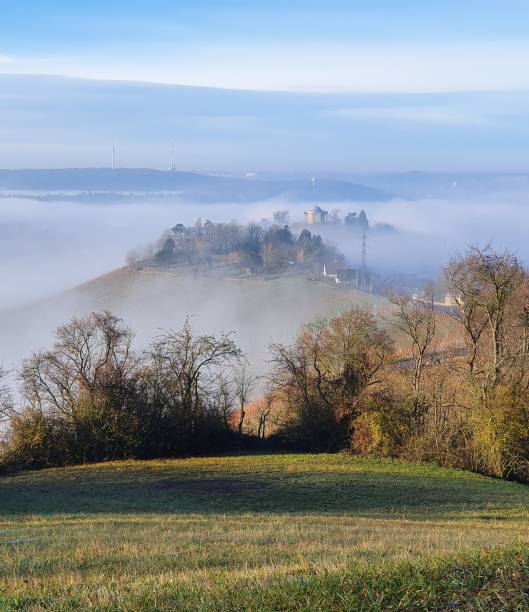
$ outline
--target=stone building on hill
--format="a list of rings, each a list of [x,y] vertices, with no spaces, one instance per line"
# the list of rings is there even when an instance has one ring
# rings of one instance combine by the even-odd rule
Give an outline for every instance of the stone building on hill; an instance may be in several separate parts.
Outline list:
[[[320,206],[315,206],[305,211],[305,220],[308,225],[319,225],[327,223],[327,218],[328,212],[319,207]]]

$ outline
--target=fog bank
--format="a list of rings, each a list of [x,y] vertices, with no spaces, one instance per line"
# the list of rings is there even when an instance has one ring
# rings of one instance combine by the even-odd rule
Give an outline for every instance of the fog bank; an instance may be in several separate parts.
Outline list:
[[[210,205],[155,203],[107,205],[86,205],[75,203],[38,202],[14,198],[0,200],[0,276],[1,282],[0,311],[47,297],[124,265],[126,254],[129,250],[155,240],[163,231],[177,223],[192,224],[200,216],[202,220],[247,222],[271,217],[274,210],[280,208],[289,209],[291,223],[303,221],[304,205],[270,200],[259,204]],[[373,227],[376,223],[388,223],[394,226],[395,232],[371,231],[368,236],[368,263],[377,273],[396,272],[435,276],[447,259],[470,244],[492,241],[498,246],[507,246],[525,260],[529,260],[529,245],[526,239],[526,232],[529,225],[529,208],[526,194],[509,193],[485,199],[393,201],[360,205],[341,204],[326,206],[340,208],[342,217],[348,212],[365,208]],[[321,233],[336,244],[354,266],[359,262],[361,249],[358,235],[343,226],[313,226],[312,230]]]
[[[250,282],[243,288],[228,283],[191,279],[169,281],[164,278],[146,281],[133,273],[122,274],[110,281],[103,280],[58,298],[49,298],[124,265],[127,251],[157,239],[163,231],[177,223],[193,224],[197,218],[245,223],[272,217],[273,210],[288,209],[295,233],[300,230],[305,206],[275,200],[251,205],[195,205],[162,203],[89,205],[74,203],[47,203],[13,198],[0,200],[0,362],[13,368],[27,352],[50,343],[53,327],[76,314],[84,314],[95,308],[111,308],[135,327],[140,344],[145,344],[159,328],[178,328],[187,314],[191,315],[197,330],[213,333],[222,329],[237,331],[236,339],[251,356],[261,362],[265,359],[270,340],[290,341],[302,324],[321,314],[332,314],[359,298],[353,295],[346,305],[341,294],[309,286],[290,285],[288,280],[279,285],[253,286]],[[470,244],[493,241],[497,247],[508,247],[529,262],[529,245],[525,237],[529,222],[529,208],[524,194],[510,193],[483,199],[394,201],[361,205],[322,205],[327,208],[340,208],[342,218],[348,212],[365,208],[373,228],[378,222],[394,225],[394,231],[371,230],[368,234],[368,265],[376,274],[414,274],[434,280],[447,259]],[[360,235],[342,224],[310,227],[337,245],[353,267],[359,264],[361,255]],[[47,299],[41,306],[30,304]]]

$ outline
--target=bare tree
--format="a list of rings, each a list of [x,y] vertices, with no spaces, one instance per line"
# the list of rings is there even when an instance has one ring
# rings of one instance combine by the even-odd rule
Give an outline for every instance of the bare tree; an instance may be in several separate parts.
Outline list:
[[[168,331],[159,336],[152,344],[149,351],[150,362],[160,386],[171,404],[190,416],[201,413],[205,408],[204,404],[210,395],[218,391],[219,377],[221,370],[235,360],[241,359],[241,352],[232,339],[230,334],[221,334],[219,338],[211,335],[195,335],[187,319],[180,332]]]
[[[235,367],[233,377],[234,393],[238,406],[239,411],[238,430],[239,434],[242,434],[245,415],[245,409],[248,403],[252,392],[255,386],[257,379],[250,371],[247,362],[242,362],[237,366]]]
[[[298,341],[289,346],[278,343],[272,344],[273,384],[275,388],[293,408],[297,407],[303,412],[309,412],[313,399],[313,392],[312,373],[310,356],[302,343]]]
[[[380,383],[378,376],[387,356],[392,350],[393,344],[385,330],[381,328],[370,309],[354,307],[348,311],[328,322],[322,331],[315,330],[315,340],[319,338],[319,348],[313,343],[313,353],[318,364],[315,370],[320,370],[328,387],[339,392],[346,403],[348,398],[357,397],[366,389]]]
[[[117,395],[137,366],[138,360],[132,349],[133,333],[121,320],[107,311],[99,313],[94,313],[84,318],[74,318],[68,323],[59,327],[55,334],[55,343],[51,350],[37,352],[24,361],[20,375],[26,400],[34,407],[44,412],[48,411],[55,412],[68,419],[75,420],[78,412],[79,401],[83,398],[111,392]]]
[[[9,385],[5,382],[8,372],[0,366],[0,424],[8,419],[12,412],[12,406],[13,408],[11,392]]]
[[[289,223],[289,219],[290,215],[288,210],[278,210],[273,212],[273,216],[274,222],[278,224],[279,225],[284,225]]]
[[[408,295],[396,295],[390,297],[390,301],[395,307],[395,311],[389,322],[404,335],[411,345],[411,360],[413,364],[413,388],[415,412],[418,417],[421,401],[421,388],[426,356],[432,348],[436,330],[436,318],[435,314],[433,290],[429,288],[422,299],[413,299]]]
[[[263,399],[261,400],[257,414],[258,420],[258,424],[257,437],[264,439],[266,435],[266,429],[267,423],[272,412],[274,404],[274,397],[273,393],[269,391],[265,395]]]
[[[477,366],[478,350],[487,326],[487,318],[482,310],[478,296],[481,290],[481,283],[472,271],[476,259],[472,256],[468,257],[458,256],[450,261],[445,270],[445,275],[449,292],[456,305],[453,314],[465,332],[465,339],[469,350],[467,360],[470,374],[473,375]]]
[[[272,346],[274,368],[273,373],[273,388],[276,394],[288,408],[288,413],[300,422],[317,429],[319,418],[329,423],[352,418],[358,407],[360,395],[367,389],[381,383],[379,376],[387,355],[392,349],[392,342],[387,333],[379,327],[372,313],[363,308],[354,308],[331,321],[322,320],[306,327],[291,346],[276,344]]]
[[[514,363],[520,355],[526,354],[526,319],[524,307],[528,300],[521,299],[521,295],[527,287],[528,281],[527,274],[514,255],[510,251],[496,252],[489,244],[485,248],[470,247],[465,255],[457,257],[450,261],[445,271],[449,290],[453,296],[457,306],[454,316],[463,328],[469,349],[468,364],[471,376],[481,377],[483,394],[496,386],[511,373]]]
[[[228,429],[230,425],[230,418],[232,415],[236,404],[235,388],[232,381],[228,380],[224,374],[225,373],[220,373],[212,390],[209,396],[209,401],[214,413],[218,412],[226,429]]]
[[[340,222],[340,216],[341,210],[337,208],[333,208],[330,212],[329,215],[330,221],[334,224],[336,224]]]
[[[126,257],[126,262],[129,268],[133,269],[131,270],[136,270],[138,267],[139,262],[141,261],[141,257],[137,249],[132,249],[127,252]]]

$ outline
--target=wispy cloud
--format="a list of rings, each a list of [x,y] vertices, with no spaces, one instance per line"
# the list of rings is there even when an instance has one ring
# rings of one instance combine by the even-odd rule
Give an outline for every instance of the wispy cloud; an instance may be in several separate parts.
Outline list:
[[[87,78],[114,80],[136,80],[150,82],[238,89],[331,92],[381,93],[396,92],[402,93],[496,91],[529,90],[529,42],[499,40],[490,42],[430,43],[420,42],[379,44],[359,43],[294,44],[281,42],[274,46],[246,41],[232,44],[198,44],[186,42],[170,42],[162,55],[155,49],[140,48],[129,53],[109,53],[104,49],[94,50],[90,55],[50,56],[44,60],[14,57],[12,62],[0,65],[0,72],[9,73],[53,74]]]
[[[406,123],[449,125],[455,126],[460,125],[491,126],[494,122],[486,116],[470,112],[463,109],[429,106],[397,106],[393,107],[369,107],[349,108],[326,111],[327,116],[342,118],[357,121],[387,122]]]
[[[260,93],[32,76],[0,76],[0,140],[5,144],[0,149],[0,167],[100,166],[108,163],[110,146],[115,143],[119,148],[120,165],[167,168],[169,145],[174,142],[176,163],[181,169],[241,171],[269,170],[302,171],[307,169],[341,171],[370,171],[423,169],[525,170],[529,153],[529,93],[416,94],[330,95]],[[429,137],[407,138],[407,132]]]
[[[23,56],[4,54],[0,53],[0,73],[15,74],[19,72],[24,73],[28,72],[37,74],[41,73],[46,74],[47,70],[53,71],[54,67],[59,59],[55,57],[35,56]],[[47,69],[41,66],[45,65],[48,64]],[[65,61],[64,57],[59,61]]]

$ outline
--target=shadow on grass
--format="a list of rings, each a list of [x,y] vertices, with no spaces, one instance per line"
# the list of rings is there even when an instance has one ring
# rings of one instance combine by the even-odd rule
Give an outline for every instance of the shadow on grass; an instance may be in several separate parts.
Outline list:
[[[343,514],[363,516],[402,515],[412,519],[455,518],[468,511],[497,514],[518,507],[529,507],[529,488],[496,480],[467,476],[464,472],[414,467],[403,463],[401,469],[384,469],[384,464],[365,464],[369,469],[347,469],[346,459],[332,459],[327,455],[309,457],[309,467],[302,470],[292,469],[292,462],[303,462],[303,456],[286,457],[270,455],[258,456],[217,459],[213,462],[178,462],[156,463],[155,467],[148,462],[30,472],[0,479],[0,516],[68,514],[209,514],[274,513]],[[327,469],[336,465],[341,469]]]

